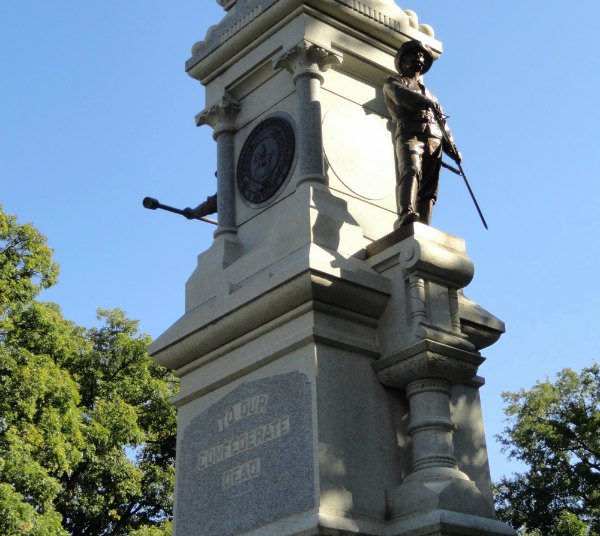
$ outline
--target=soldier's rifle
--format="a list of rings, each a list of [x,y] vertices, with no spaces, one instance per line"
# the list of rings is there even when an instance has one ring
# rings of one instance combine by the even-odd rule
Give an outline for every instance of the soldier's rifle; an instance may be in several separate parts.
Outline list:
[[[160,203],[157,199],[149,197],[145,197],[143,200],[143,207],[152,210],[160,209],[180,215],[184,216],[188,219],[196,219],[215,225],[219,224],[216,220],[202,216],[198,216],[194,215],[193,209],[189,207],[184,209],[180,209],[166,205]]]
[[[446,141],[453,149],[456,154],[451,156],[458,167],[458,170],[442,161],[442,166],[458,175],[462,177],[477,211],[484,227],[488,231],[488,226],[478,203],[458,157],[458,150],[452,140],[448,137],[446,125],[446,117],[437,103],[433,108],[434,112],[439,123],[444,137]]]

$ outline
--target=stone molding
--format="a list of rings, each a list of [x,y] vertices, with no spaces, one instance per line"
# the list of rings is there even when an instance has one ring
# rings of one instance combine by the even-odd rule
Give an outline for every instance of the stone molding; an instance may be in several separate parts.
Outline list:
[[[378,10],[364,1],[356,0],[335,0],[339,3],[347,7],[371,20],[397,32],[402,32],[405,28],[405,24],[399,20],[389,16],[384,12]],[[429,25],[423,24],[419,24],[416,14],[410,10],[403,10],[404,15],[408,16],[409,24],[412,28],[416,29],[424,33],[430,37],[434,37],[434,33],[433,28]]]
[[[158,362],[171,369],[179,369],[214,350],[224,346],[263,325],[306,303],[320,302],[327,305],[341,308],[366,318],[379,318],[385,309],[389,296],[385,289],[372,287],[356,283],[313,269],[308,269],[290,278],[280,285],[250,299],[232,310],[215,315],[211,309],[204,311],[199,307],[189,312],[151,345],[150,353]]]
[[[207,31],[204,39],[193,44],[192,49],[192,58],[186,62],[186,70],[188,70],[187,63],[191,62],[194,57],[198,55],[205,56],[232,37],[247,26],[266,10],[279,0],[255,0],[238,2],[238,0],[216,0],[228,13],[219,23],[210,27]]]
[[[263,12],[263,8],[260,6],[255,6],[252,10],[245,14],[241,17],[232,25],[228,27],[223,31],[219,35],[218,39],[220,44],[225,42],[249,24],[259,16]]]
[[[411,381],[427,379],[443,379],[455,384],[467,382],[476,375],[478,368],[485,359],[478,353],[464,350],[427,339],[424,339],[409,347],[379,360],[373,364],[379,379],[384,385],[404,389]]]
[[[406,389],[407,395],[409,397],[418,392],[424,393],[429,391],[434,392],[442,392],[449,396],[450,396],[452,391],[451,386],[447,381],[433,378],[424,378],[426,379],[419,380],[408,385]]]
[[[391,520],[387,534],[391,536],[421,536],[425,534],[435,536],[463,534],[468,534],[480,536],[516,536],[516,531],[509,526],[495,519],[437,508],[439,509],[426,511],[410,516],[404,516]]]

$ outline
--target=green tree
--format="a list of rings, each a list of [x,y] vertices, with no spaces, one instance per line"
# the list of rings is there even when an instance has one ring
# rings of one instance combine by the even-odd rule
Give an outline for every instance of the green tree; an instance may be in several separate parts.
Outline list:
[[[578,373],[570,369],[561,370],[554,382],[548,380],[536,383],[530,390],[523,389],[515,393],[504,393],[508,425],[498,438],[509,456],[525,463],[527,471],[502,480],[496,486],[496,502],[498,516],[525,534],[551,536],[599,536],[600,530],[600,367],[595,363]]]
[[[99,326],[87,330],[63,318],[58,305],[36,301],[37,294],[55,282],[58,271],[44,237],[29,224],[20,225],[13,216],[5,215],[0,207],[0,379],[0,534],[38,536],[101,536],[107,535],[168,536],[172,511],[175,446],[175,412],[170,400],[177,387],[175,379],[167,370],[153,362],[147,353],[149,337],[139,334],[137,322],[130,320],[119,309],[98,311]]]
[[[52,261],[52,250],[47,246],[45,237],[31,224],[18,224],[15,216],[6,214],[0,204],[0,319],[6,316],[12,308],[28,304],[42,289],[47,288],[55,284],[58,274],[58,265]]]

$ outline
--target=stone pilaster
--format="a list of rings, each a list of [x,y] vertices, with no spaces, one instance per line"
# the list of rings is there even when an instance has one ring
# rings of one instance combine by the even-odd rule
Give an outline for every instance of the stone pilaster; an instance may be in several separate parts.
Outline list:
[[[237,231],[235,207],[235,180],[234,147],[234,120],[240,109],[240,104],[226,94],[219,103],[199,113],[196,117],[196,126],[209,125],[214,129],[213,136],[217,143],[217,193],[218,215],[218,226],[215,232],[215,238],[222,235],[235,235]]]
[[[324,80],[322,73],[332,66],[341,64],[341,56],[331,51],[307,41],[303,41],[274,62],[275,69],[283,68],[289,71],[293,76],[293,80],[296,87],[299,157],[299,164],[300,174],[299,183],[308,182],[324,183],[326,179],[324,170],[322,132],[321,127],[322,119],[320,99],[320,88]]]

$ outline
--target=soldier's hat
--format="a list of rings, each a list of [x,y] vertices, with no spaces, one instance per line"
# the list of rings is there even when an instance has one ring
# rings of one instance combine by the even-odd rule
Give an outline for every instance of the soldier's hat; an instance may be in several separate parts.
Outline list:
[[[397,71],[401,73],[401,59],[404,54],[410,50],[415,49],[415,48],[421,50],[424,54],[425,58],[424,67],[420,74],[425,74],[430,68],[433,62],[433,54],[431,49],[426,45],[420,41],[416,40],[410,40],[402,44],[395,57],[395,66]]]

